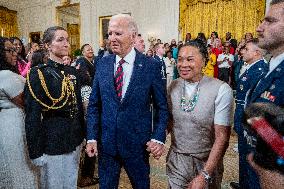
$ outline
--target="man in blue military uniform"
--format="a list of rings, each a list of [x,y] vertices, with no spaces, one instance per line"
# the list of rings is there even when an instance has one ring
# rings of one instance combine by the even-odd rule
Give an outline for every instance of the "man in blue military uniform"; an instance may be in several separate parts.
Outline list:
[[[284,32],[283,34],[284,26],[284,0],[271,0],[270,7],[262,23],[258,26],[257,30],[259,41],[258,46],[261,48],[266,50],[272,54],[272,58],[269,64],[269,70],[265,77],[260,80],[254,89],[250,94],[249,103],[260,102],[273,103],[279,106],[284,107]],[[257,177],[249,181],[254,184],[254,188],[260,188],[258,179]]]
[[[264,49],[268,50],[272,54],[272,58],[269,65],[269,71],[265,77],[260,81],[251,95],[250,102],[269,102],[283,107],[284,103],[284,35],[283,31],[284,27],[284,0],[273,0],[270,5],[271,5],[269,10],[266,15],[262,23],[258,26],[257,30],[259,37],[259,46]]]
[[[166,84],[166,74],[167,76],[166,70],[166,66],[163,58],[164,58],[165,53],[165,49],[163,43],[156,43],[154,47],[156,54],[154,57],[155,59],[159,61],[161,69],[161,73],[163,78],[165,81]]]
[[[252,170],[248,164],[246,159],[248,146],[247,145],[244,136],[244,131],[242,123],[244,111],[244,107],[246,106],[247,100],[247,95],[251,88],[255,86],[260,79],[265,76],[268,70],[268,65],[263,59],[263,50],[258,47],[257,44],[258,40],[254,39],[246,44],[241,51],[242,56],[245,63],[242,67],[240,71],[238,80],[236,82],[236,106],[234,120],[234,129],[238,135],[239,164],[239,188],[253,188],[253,186],[249,187],[251,183],[248,183],[249,178],[255,174],[251,174]]]

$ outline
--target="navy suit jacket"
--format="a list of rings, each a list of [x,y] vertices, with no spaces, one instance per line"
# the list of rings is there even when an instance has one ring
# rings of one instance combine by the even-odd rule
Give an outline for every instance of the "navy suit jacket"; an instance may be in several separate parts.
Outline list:
[[[267,77],[263,77],[258,84],[254,90],[251,95],[250,100],[251,103],[256,102],[268,102],[273,103],[279,106],[284,107],[284,61],[282,61]]]
[[[89,101],[87,120],[87,140],[94,139],[98,141],[98,145],[99,153],[106,153],[110,155],[119,155],[124,158],[137,155],[137,153],[145,153],[146,147],[146,143],[152,138],[165,143],[166,135],[165,131],[167,126],[168,114],[166,92],[164,84],[164,79],[162,79],[159,63],[154,59],[146,56],[140,53],[136,50],[136,55],[132,74],[128,88],[121,102],[118,98],[114,86],[114,78],[115,58],[114,54],[104,57],[98,62],[92,91]],[[156,108],[156,118],[154,122],[154,128],[152,128],[152,117],[150,109],[151,97]]]

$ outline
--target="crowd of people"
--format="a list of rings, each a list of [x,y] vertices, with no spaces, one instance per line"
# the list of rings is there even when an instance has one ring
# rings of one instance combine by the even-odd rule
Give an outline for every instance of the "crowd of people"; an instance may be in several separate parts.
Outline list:
[[[254,38],[251,33],[246,33],[244,38],[238,43],[228,31],[222,41],[214,31],[208,40],[203,33],[199,33],[197,39],[191,39],[191,34],[187,33],[184,41],[164,43],[159,39],[146,50],[143,38],[139,33],[135,20],[130,15],[120,14],[111,17],[108,29],[108,37],[103,42],[96,57],[91,44],[84,44],[81,48],[82,56],[74,58],[69,55],[70,47],[68,33],[64,28],[57,26],[51,27],[46,30],[40,43],[30,43],[27,51],[19,38],[15,37],[10,38],[0,37],[0,164],[0,188],[29,189],[46,188],[51,189],[76,188],[99,183],[99,187],[103,189],[118,188],[121,168],[125,170],[134,189],[150,189],[150,155],[158,160],[164,154],[167,135],[171,136],[170,148],[166,160],[166,173],[168,177],[168,189],[216,189],[221,187],[224,168],[223,159],[229,143],[232,125],[238,137],[239,167],[239,182],[232,182],[230,187],[243,189],[276,188],[284,188],[284,109],[284,36],[282,31],[284,26],[284,0],[272,0],[269,10],[261,24],[257,27],[258,38]],[[98,165],[98,173],[94,172]]]
[[[225,39],[220,39],[217,32],[213,31],[211,34],[210,38],[206,40],[204,33],[199,33],[196,39],[191,39],[191,33],[187,33],[184,41],[179,41],[177,45],[176,39],[172,39],[170,43],[164,43],[158,38],[156,45],[150,45],[149,49],[146,51],[146,55],[152,57],[156,57],[156,55],[163,57],[163,62],[165,62],[168,82],[168,86],[172,80],[178,78],[177,66],[178,54],[178,49],[186,43],[192,40],[198,40],[204,43],[207,48],[208,55],[209,57],[207,62],[202,71],[204,75],[217,78],[228,83],[234,90],[236,86],[235,82],[240,72],[240,70],[244,63],[242,59],[242,55],[241,51],[244,47],[246,43],[254,39],[252,33],[246,33],[243,39],[238,43],[236,39],[233,39],[231,33],[227,31]],[[270,59],[269,54],[265,50],[263,55],[268,63]],[[164,44],[162,46],[157,44]]]

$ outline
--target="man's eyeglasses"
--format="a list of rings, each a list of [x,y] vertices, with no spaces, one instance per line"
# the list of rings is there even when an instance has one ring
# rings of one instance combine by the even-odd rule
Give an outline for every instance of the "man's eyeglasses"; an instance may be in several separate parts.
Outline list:
[[[15,48],[5,48],[4,51],[6,51],[10,53],[10,54],[15,53],[17,53]]]

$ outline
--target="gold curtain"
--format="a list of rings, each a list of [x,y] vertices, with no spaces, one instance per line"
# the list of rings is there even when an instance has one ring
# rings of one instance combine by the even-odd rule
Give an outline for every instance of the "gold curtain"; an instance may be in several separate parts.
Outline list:
[[[18,32],[17,15],[17,12],[15,11],[10,10],[5,7],[0,6],[0,36],[9,37],[18,36],[19,33]]]
[[[184,39],[187,32],[191,33],[193,38],[195,38],[199,32],[203,32],[207,38],[209,37],[212,31],[217,31],[220,38],[225,39],[226,32],[231,32],[233,37],[239,40],[243,37],[246,32],[250,32],[256,35],[256,28],[263,17],[265,12],[265,0],[180,0],[180,14],[179,29],[183,39]]]

